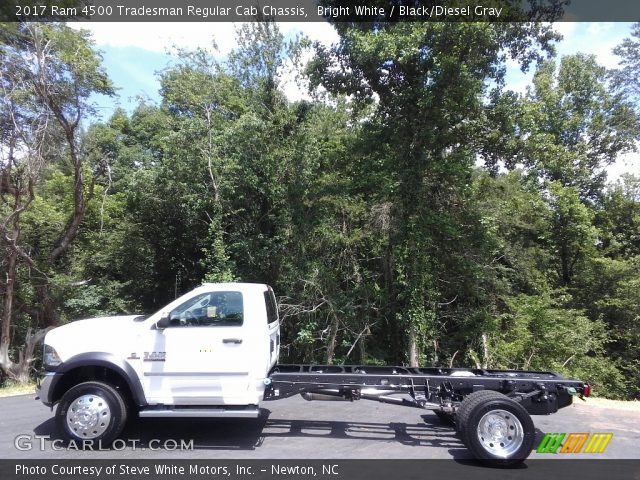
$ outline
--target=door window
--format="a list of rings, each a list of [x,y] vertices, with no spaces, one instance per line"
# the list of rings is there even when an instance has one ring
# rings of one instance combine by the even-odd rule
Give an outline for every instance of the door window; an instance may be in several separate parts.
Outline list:
[[[242,293],[230,291],[228,292],[211,292],[202,294],[192,298],[171,311],[169,315],[170,325],[172,327],[213,326],[242,326],[244,314]]]
[[[270,324],[278,320],[278,316],[276,300],[274,294],[272,290],[264,291],[264,296],[267,314],[267,322]]]

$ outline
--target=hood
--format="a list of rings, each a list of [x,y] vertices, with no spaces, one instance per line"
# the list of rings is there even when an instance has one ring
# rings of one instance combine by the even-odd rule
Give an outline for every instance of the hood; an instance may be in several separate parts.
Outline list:
[[[139,315],[128,315],[126,316],[114,316],[93,318],[74,321],[56,328],[48,332],[44,342],[56,349],[63,361],[78,352],[97,351],[108,352],[126,344],[126,340],[134,338],[134,334],[141,323],[132,321]]]

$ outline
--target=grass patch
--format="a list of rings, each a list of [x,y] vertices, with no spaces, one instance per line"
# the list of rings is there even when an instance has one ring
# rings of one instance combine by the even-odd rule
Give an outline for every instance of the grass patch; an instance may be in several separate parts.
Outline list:
[[[21,384],[10,382],[6,383],[0,387],[0,397],[5,397],[18,395],[29,394],[35,394],[36,384],[32,381],[28,383]]]

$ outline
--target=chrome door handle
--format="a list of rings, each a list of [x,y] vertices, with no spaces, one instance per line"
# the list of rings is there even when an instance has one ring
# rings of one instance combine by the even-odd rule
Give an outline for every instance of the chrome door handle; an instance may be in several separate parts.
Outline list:
[[[223,343],[228,344],[228,343],[241,344],[243,340],[239,338],[226,338],[222,340]]]

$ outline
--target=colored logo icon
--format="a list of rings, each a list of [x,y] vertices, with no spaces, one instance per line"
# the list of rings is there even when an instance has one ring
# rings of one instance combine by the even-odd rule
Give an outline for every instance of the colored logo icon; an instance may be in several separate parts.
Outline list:
[[[613,435],[612,433],[584,433],[546,433],[536,450],[537,453],[554,454],[558,453],[565,454],[592,453],[603,453],[608,445]]]

